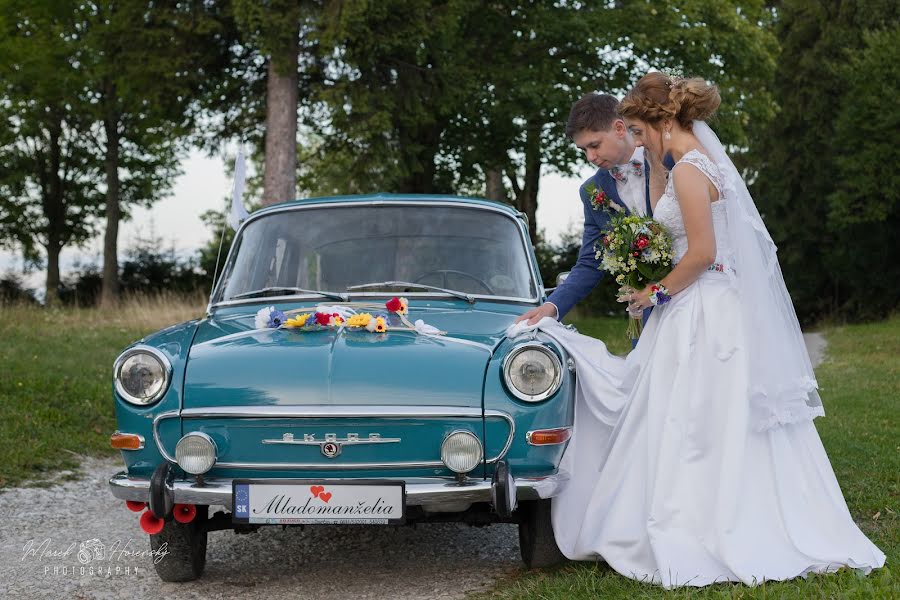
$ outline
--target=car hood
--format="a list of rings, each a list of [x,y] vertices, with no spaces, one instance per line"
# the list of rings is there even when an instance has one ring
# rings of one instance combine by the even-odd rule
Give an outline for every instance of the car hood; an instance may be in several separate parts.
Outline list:
[[[504,331],[522,308],[509,306],[499,309],[451,306],[410,310],[410,320],[420,319],[446,332],[446,336],[433,337],[406,331],[390,331],[380,334],[357,330],[302,331],[285,329],[271,330],[254,330],[255,311],[220,313],[201,323],[191,349],[185,375],[184,408],[257,405],[392,405],[400,404],[466,406],[481,406],[484,375],[492,352],[504,338]]]

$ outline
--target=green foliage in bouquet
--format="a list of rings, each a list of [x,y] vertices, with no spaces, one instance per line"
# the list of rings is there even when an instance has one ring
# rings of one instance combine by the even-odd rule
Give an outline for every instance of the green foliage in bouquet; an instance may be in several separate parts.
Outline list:
[[[601,261],[599,268],[613,276],[620,287],[619,294],[641,289],[653,282],[657,282],[670,272],[672,268],[673,253],[670,237],[662,225],[650,217],[630,216],[623,215],[612,218],[608,229],[604,230],[602,237],[595,247],[596,258]],[[633,340],[639,336],[641,323],[639,319],[631,319],[627,333]]]

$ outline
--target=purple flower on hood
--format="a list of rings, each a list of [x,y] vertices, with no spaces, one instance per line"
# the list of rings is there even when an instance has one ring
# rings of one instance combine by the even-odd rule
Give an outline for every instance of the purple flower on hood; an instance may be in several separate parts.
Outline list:
[[[277,328],[281,326],[284,322],[286,320],[286,316],[284,312],[276,309],[271,311],[267,325],[267,327],[272,328]]]

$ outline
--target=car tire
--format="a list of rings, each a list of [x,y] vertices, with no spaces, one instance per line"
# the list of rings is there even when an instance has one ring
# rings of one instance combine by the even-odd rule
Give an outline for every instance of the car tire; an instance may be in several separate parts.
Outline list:
[[[155,569],[160,579],[166,582],[184,582],[196,580],[202,575],[205,567],[207,544],[207,531],[205,527],[208,514],[208,506],[197,506],[197,513],[194,520],[185,524],[172,520],[166,522],[161,533],[150,535],[151,549],[154,553],[153,559]],[[155,555],[164,544],[165,555]]]
[[[559,549],[556,543],[551,521],[551,499],[544,499],[534,501],[522,502],[519,507],[521,514],[519,525],[519,536],[521,557],[528,568],[542,568],[556,566],[564,563],[568,560]]]

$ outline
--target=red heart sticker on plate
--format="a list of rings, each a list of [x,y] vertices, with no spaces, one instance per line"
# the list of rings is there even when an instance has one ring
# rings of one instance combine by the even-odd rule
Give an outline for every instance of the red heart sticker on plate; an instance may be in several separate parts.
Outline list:
[[[332,493],[328,492],[321,492],[318,497],[325,502],[328,503],[331,497],[332,497]]]
[[[324,492],[324,486],[319,485],[315,485],[310,487],[310,491],[313,497],[319,497],[322,492]]]

